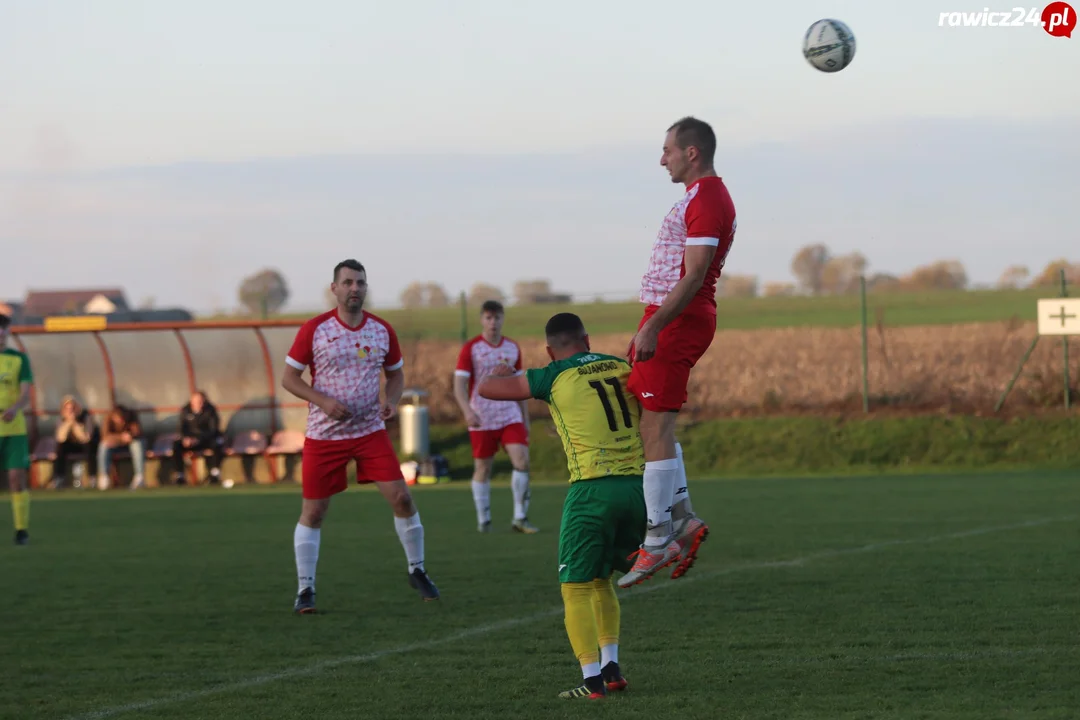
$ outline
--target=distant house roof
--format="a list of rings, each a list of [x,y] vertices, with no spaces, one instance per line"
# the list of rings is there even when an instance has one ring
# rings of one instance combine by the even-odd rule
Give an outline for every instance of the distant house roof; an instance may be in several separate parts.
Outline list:
[[[127,310],[128,306],[122,289],[112,288],[102,289],[82,289],[51,291],[29,291],[22,308],[22,314],[29,316],[49,316],[70,314],[84,312],[87,305],[94,301],[96,305],[101,305],[99,298],[104,298],[119,311]]]

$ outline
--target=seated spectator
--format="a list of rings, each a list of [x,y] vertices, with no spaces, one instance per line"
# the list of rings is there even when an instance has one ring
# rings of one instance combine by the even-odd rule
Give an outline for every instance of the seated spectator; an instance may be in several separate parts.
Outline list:
[[[206,460],[210,476],[205,480],[210,484],[218,484],[220,480],[220,468],[224,453],[224,438],[220,428],[220,422],[217,410],[202,391],[197,391],[192,396],[189,403],[181,410],[180,429],[180,439],[174,444],[175,472],[175,484],[184,484],[184,453],[188,451],[199,453],[209,450],[213,453]]]
[[[62,487],[66,484],[70,464],[73,458],[84,455],[89,466],[88,483],[92,484],[93,480],[97,475],[97,453],[100,440],[99,431],[91,414],[70,394],[62,399],[60,410],[60,420],[55,431],[55,439],[57,444],[56,459],[53,465],[53,477],[50,487]],[[76,479],[74,486],[81,487],[81,481]]]
[[[135,414],[122,405],[118,405],[110,414],[104,424],[98,454],[98,464],[99,470],[98,489],[107,490],[111,485],[109,472],[115,451],[124,447],[128,448],[131,455],[134,473],[130,488],[134,490],[144,485],[143,477],[145,458],[145,449],[140,426]]]

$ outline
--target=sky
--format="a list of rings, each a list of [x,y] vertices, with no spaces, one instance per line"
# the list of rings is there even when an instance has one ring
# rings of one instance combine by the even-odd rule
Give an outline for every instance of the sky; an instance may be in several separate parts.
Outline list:
[[[321,309],[331,267],[346,256],[368,265],[374,306],[391,306],[411,280],[437,281],[453,294],[483,280],[509,290],[516,279],[547,278],[562,292],[628,297],[637,289],[659,223],[681,193],[658,163],[665,129],[688,113],[711,122],[718,135],[717,169],[735,198],[740,224],[728,271],[790,282],[790,258],[807,242],[824,242],[837,253],[861,250],[873,271],[899,273],[942,258],[960,258],[974,282],[992,283],[1009,264],[1040,268],[1060,256],[1080,261],[1080,224],[1071,201],[1080,196],[1080,38],[1051,37],[1039,27],[938,27],[941,12],[1012,11],[1011,4],[779,0],[761,5],[689,1],[670,6],[638,0],[522,4],[477,0],[364,3],[331,0],[153,3],[137,0],[0,0],[0,244],[14,261],[0,269],[0,299],[18,299],[29,289],[122,285],[131,300],[203,311],[235,308],[239,280],[267,266],[281,270],[291,287],[290,310]],[[801,57],[802,37],[810,23],[827,16],[845,21],[858,39],[854,63],[838,74],[818,73]]]

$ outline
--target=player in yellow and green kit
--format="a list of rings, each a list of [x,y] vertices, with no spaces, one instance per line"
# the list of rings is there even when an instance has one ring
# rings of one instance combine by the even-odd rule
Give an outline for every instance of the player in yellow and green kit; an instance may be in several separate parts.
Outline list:
[[[580,317],[568,312],[553,316],[546,325],[547,352],[553,361],[548,365],[519,374],[509,366],[501,367],[479,385],[478,395],[494,400],[526,400],[532,397],[547,402],[567,457],[570,484],[563,510],[559,543],[559,577],[565,610],[565,627],[584,676],[584,684],[559,695],[564,698],[601,698],[628,685],[617,664],[621,609],[611,580],[614,569],[626,573],[632,565],[631,559],[645,539],[646,507],[643,491],[644,451],[638,428],[640,411],[636,398],[626,389],[631,366],[622,358],[591,352],[588,336]]]
[[[6,473],[11,494],[15,529],[15,544],[26,545],[29,541],[29,508],[30,502],[27,477],[30,463],[30,453],[24,409],[29,405],[32,374],[28,357],[22,353],[7,347],[7,340],[9,333],[10,317],[0,313],[0,475]]]

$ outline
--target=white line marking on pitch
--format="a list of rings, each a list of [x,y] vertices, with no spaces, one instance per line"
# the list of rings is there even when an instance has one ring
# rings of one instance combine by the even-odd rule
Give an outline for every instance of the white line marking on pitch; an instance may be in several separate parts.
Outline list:
[[[113,707],[71,717],[69,720],[98,720],[140,710],[146,710],[172,704],[181,703],[268,684],[273,682],[312,675],[325,670],[345,665],[369,663],[388,657],[431,648],[524,625],[561,614],[564,610],[562,606],[543,612],[472,627],[438,639],[414,643],[371,653],[347,656],[320,662],[304,667],[253,677],[246,680],[197,691],[186,692]],[[819,560],[875,551],[896,546],[926,544],[1033,527],[1072,520],[1077,516],[1039,519],[1010,525],[993,526],[922,538],[885,541],[855,547],[824,551],[792,559],[735,565],[730,567],[691,575],[674,582],[638,586],[628,591],[621,591],[620,596],[624,599],[673,587],[679,587],[702,580],[748,571],[800,566]]]

